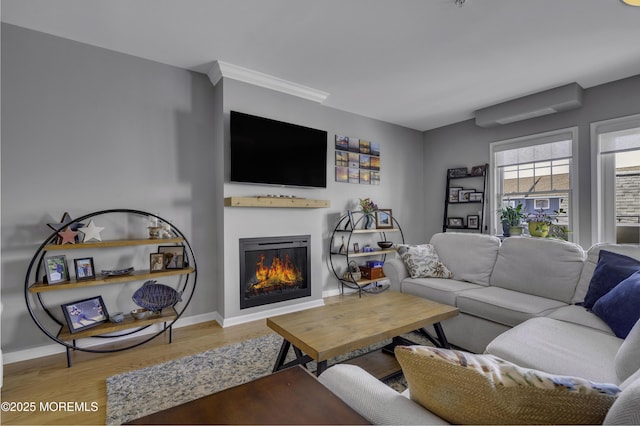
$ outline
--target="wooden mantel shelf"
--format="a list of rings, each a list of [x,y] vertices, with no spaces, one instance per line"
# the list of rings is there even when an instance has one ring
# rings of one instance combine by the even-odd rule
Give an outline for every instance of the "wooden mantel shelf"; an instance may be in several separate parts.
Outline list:
[[[226,197],[223,204],[227,207],[255,207],[278,208],[325,208],[329,207],[330,203],[328,200],[320,200],[301,198],[271,197]]]

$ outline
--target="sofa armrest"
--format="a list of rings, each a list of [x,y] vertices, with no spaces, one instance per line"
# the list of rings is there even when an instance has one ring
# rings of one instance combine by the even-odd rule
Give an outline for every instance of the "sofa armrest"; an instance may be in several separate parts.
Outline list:
[[[390,282],[390,290],[401,292],[401,282],[406,278],[410,276],[404,263],[400,258],[395,257],[395,258],[385,260],[383,267],[383,271]]]
[[[319,381],[353,409],[373,424],[448,424],[447,422],[425,409],[421,406],[386,385],[358,366],[346,364],[338,364],[329,368],[319,376]]]

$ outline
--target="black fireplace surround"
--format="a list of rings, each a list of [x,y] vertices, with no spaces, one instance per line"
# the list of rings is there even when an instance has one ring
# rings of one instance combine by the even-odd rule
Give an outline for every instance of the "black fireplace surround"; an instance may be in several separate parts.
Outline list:
[[[240,256],[240,308],[242,309],[304,297],[311,296],[310,269],[310,235],[299,235],[295,236],[287,236],[256,238],[244,238],[239,240]]]

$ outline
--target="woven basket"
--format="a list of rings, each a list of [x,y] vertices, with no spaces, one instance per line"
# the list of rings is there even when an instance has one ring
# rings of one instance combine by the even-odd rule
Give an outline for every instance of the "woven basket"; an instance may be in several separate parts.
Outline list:
[[[361,271],[355,272],[346,271],[343,275],[343,280],[348,281],[354,282],[362,279],[362,275]]]

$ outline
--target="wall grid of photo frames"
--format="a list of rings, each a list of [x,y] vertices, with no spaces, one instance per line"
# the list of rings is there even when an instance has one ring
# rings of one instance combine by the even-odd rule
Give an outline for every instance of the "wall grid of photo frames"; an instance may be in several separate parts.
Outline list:
[[[380,144],[362,139],[347,136],[335,135],[335,182],[374,185],[379,185],[381,169],[380,164]]]

